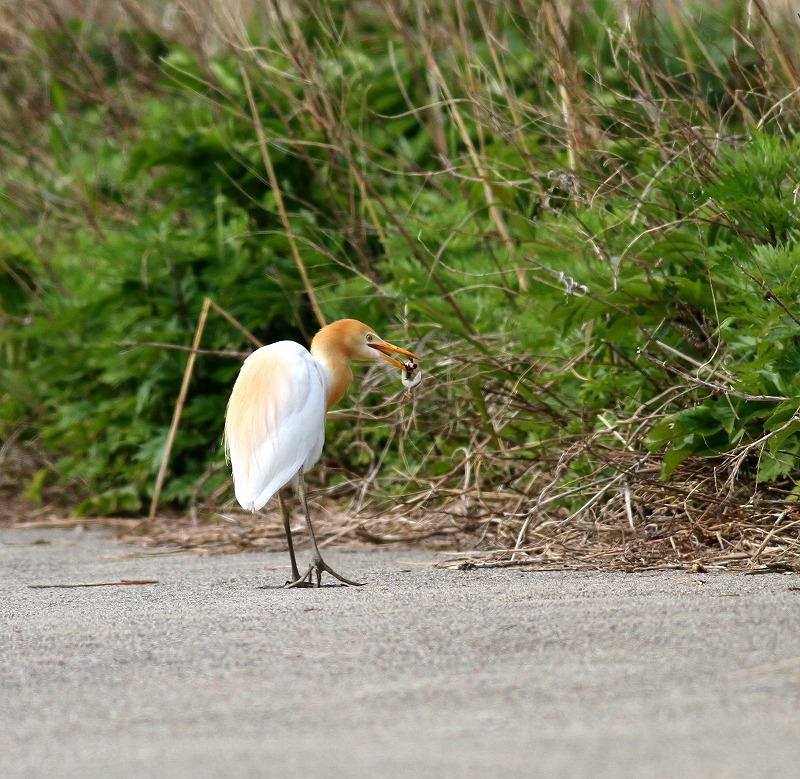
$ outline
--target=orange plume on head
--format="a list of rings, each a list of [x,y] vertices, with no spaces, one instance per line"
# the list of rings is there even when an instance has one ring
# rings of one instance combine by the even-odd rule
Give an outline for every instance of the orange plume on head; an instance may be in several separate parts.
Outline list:
[[[328,369],[329,373],[327,408],[331,407],[340,400],[346,391],[352,378],[352,372],[349,364],[351,360],[363,360],[382,359],[402,370],[405,365],[389,355],[398,354],[417,360],[419,359],[412,353],[383,340],[369,327],[360,321],[352,319],[341,319],[323,327],[313,338],[310,350],[312,355]]]

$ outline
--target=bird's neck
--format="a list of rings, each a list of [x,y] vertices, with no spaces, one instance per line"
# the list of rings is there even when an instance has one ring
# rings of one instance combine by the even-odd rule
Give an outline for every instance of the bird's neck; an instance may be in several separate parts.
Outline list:
[[[346,392],[352,379],[352,372],[348,358],[343,355],[321,349],[315,349],[312,342],[311,354],[322,367],[326,391],[326,411],[339,402]]]

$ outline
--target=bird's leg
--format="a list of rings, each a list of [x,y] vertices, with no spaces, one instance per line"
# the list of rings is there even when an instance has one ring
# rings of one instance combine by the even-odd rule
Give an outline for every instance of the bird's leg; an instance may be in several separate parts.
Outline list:
[[[300,576],[296,560],[293,544],[290,526],[290,514],[284,496],[283,490],[280,490],[278,495],[288,547],[292,571],[292,577],[291,582],[296,582],[300,580]]]
[[[298,493],[305,515],[313,553],[312,562],[305,574],[286,586],[291,587],[309,586],[312,574],[315,576],[316,582],[315,586],[320,588],[322,572],[325,571],[346,585],[360,586],[364,584],[346,579],[327,565],[322,558],[315,537],[308,507],[303,471],[301,468],[298,474]]]

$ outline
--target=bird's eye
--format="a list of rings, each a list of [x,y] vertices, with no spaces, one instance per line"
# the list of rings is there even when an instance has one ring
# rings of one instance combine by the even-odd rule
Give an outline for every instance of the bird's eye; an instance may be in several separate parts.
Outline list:
[[[374,336],[370,333],[367,333],[365,337],[367,342],[369,343],[373,341],[374,340]]]

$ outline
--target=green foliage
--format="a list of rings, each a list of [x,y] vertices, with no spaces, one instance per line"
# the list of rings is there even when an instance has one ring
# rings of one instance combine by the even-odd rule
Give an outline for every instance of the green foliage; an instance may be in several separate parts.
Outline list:
[[[325,14],[298,10],[297,26],[256,19],[237,44],[195,49],[158,30],[108,31],[70,18],[62,29],[31,31],[31,50],[8,78],[34,107],[2,153],[8,212],[0,231],[0,406],[5,434],[20,423],[51,456],[55,471],[36,471],[27,492],[39,501],[50,478],[73,485],[79,513],[137,512],[151,497],[187,355],[162,345],[189,346],[206,296],[263,341],[311,336],[316,326],[312,301],[331,319],[351,315],[379,325],[407,316],[417,337],[428,333],[432,371],[416,425],[405,433],[401,454],[391,427],[334,418],[329,426],[341,468],[360,470],[385,448],[405,491],[451,472],[456,452],[487,452],[481,478],[520,490],[531,463],[575,439],[645,418],[606,445],[661,454],[665,478],[688,458],[742,453],[742,471],[763,482],[790,477],[800,466],[800,283],[797,211],[800,149],[795,102],[786,100],[792,49],[754,18],[743,29],[734,3],[686,19],[644,11],[627,26],[617,17],[617,5],[599,0],[554,23],[552,4],[522,3],[511,8],[439,4],[429,25],[404,9],[368,3],[355,15],[336,2]],[[220,455],[223,409],[239,362],[203,354],[196,364],[163,499],[183,506]],[[201,345],[210,350],[248,350],[241,332],[213,314]],[[282,193],[284,214],[266,175],[266,153]],[[285,218],[313,295],[311,301],[284,227]],[[592,472],[589,459],[571,464],[566,480]],[[364,407],[382,402],[371,390],[357,401]],[[778,69],[758,57],[769,47]]]

